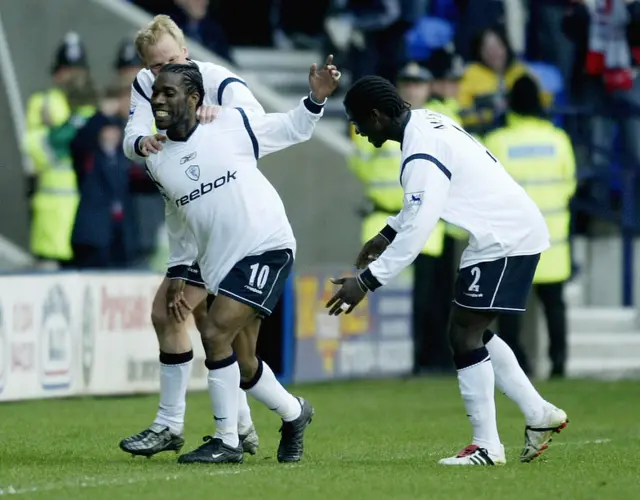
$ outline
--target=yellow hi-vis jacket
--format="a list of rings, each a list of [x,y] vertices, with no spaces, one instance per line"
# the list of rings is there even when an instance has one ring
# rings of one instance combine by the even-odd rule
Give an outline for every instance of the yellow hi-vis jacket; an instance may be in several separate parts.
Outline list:
[[[363,243],[374,237],[386,224],[387,218],[391,215],[396,215],[403,208],[404,193],[399,181],[399,163],[401,159],[401,151],[399,143],[388,141],[380,148],[376,148],[365,138],[357,134],[353,128],[351,136],[356,150],[350,157],[350,168],[364,185],[366,194],[373,207],[372,212],[363,219],[362,238]],[[440,256],[443,250],[444,224],[441,220],[434,230],[421,253],[436,257]]]
[[[31,96],[27,105],[27,127],[25,141],[25,147],[34,164],[36,178],[36,190],[32,200],[32,218],[30,244],[31,252],[35,255],[54,260],[67,260],[72,259],[71,236],[78,203],[76,176],[69,159],[59,160],[49,145],[49,136],[50,128],[62,125],[71,116],[67,99],[63,92],[54,88]]]
[[[569,242],[570,220],[569,202],[576,188],[575,169],[575,159],[571,142],[566,133],[546,120],[533,117],[526,117],[510,114],[508,118],[508,125],[487,135],[485,145],[501,162],[510,174],[526,191],[539,208],[544,216],[550,233],[551,247],[542,254],[533,283],[554,283],[566,281],[571,275],[571,259]]]

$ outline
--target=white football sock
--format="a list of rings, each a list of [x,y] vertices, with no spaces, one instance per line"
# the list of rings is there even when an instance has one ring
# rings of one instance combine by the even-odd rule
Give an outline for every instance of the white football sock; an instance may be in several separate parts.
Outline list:
[[[234,448],[238,446],[239,442],[238,433],[238,393],[240,381],[240,371],[237,361],[234,360],[233,363],[222,368],[218,368],[209,370],[208,379],[208,385],[213,411],[216,429],[213,437],[222,439],[224,443]]]
[[[485,345],[491,357],[491,361],[495,375],[495,381],[498,389],[519,406],[528,424],[536,423],[544,417],[544,410],[548,403],[542,398],[520,366],[515,355],[512,350],[499,336],[494,334],[492,338]]]
[[[164,426],[169,427],[171,433],[178,435],[182,435],[184,428],[184,421],[186,406],[186,396],[187,388],[190,377],[193,361],[191,360],[181,364],[160,364],[160,399],[159,408],[154,423]]]
[[[256,383],[247,392],[270,409],[278,414],[286,422],[292,421],[298,418],[301,413],[301,406],[298,400],[285,389],[277,380],[274,374],[268,365],[261,360],[262,372]]]
[[[483,448],[494,454],[501,454],[501,445],[497,427],[495,402],[494,397],[494,375],[492,366],[489,359],[471,366],[457,370],[460,390],[470,422],[473,428],[473,444]]]
[[[247,398],[247,394],[243,389],[238,389],[238,433],[242,435],[246,435],[252,427],[253,425],[250,408],[248,402]]]

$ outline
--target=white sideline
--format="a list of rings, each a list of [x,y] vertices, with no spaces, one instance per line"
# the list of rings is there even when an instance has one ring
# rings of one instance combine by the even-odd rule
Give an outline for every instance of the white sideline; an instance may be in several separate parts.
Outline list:
[[[69,479],[59,482],[39,484],[16,488],[11,485],[0,487],[0,496],[7,495],[20,495],[46,491],[56,491],[64,489],[73,488],[81,489],[86,488],[93,488],[107,486],[123,486],[152,481],[175,481],[184,478],[185,474],[176,473],[167,475],[166,474],[133,478],[86,477]],[[563,442],[553,443],[552,447],[563,446],[576,446],[599,445],[610,443],[613,440],[606,438],[598,439],[573,442]],[[233,470],[222,470],[203,472],[200,475],[213,476],[224,476],[250,472],[252,468],[241,468]],[[520,449],[520,447],[509,447],[506,449]],[[431,453],[428,455],[436,455],[441,453]]]
[[[36,493],[48,491],[57,491],[72,488],[78,489],[93,488],[107,486],[123,486],[153,481],[176,481],[184,478],[187,474],[181,473],[168,474],[163,474],[149,475],[129,478],[119,477],[114,478],[104,477],[88,477],[72,478],[57,482],[38,484],[34,484],[29,486],[16,488],[11,485],[0,487],[0,496],[9,495],[20,495]],[[227,469],[212,471],[199,471],[199,476],[221,476],[234,475],[251,471],[251,468],[239,468],[237,469]]]

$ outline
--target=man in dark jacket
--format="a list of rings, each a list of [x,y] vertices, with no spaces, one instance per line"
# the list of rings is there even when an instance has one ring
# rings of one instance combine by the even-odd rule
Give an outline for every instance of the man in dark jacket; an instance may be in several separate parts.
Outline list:
[[[74,266],[81,269],[120,268],[128,267],[132,261],[135,253],[135,220],[132,208],[130,189],[130,175],[131,163],[126,157],[121,147],[123,120],[118,114],[117,105],[120,89],[114,88],[109,90],[99,112],[94,115],[78,133],[72,144],[72,155],[77,177],[80,200],[72,236],[72,244],[74,251]]]

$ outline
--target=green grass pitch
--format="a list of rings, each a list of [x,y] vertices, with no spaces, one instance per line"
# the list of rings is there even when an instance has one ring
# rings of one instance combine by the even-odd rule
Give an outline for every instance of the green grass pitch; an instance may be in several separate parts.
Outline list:
[[[455,380],[422,378],[307,385],[292,388],[295,393],[309,399],[316,407],[316,416],[308,430],[303,463],[284,466],[276,462],[279,420],[255,401],[250,401],[261,440],[261,451],[238,466],[178,466],[175,453],[166,453],[148,459],[126,455],[118,449],[118,440],[147,426],[155,413],[157,396],[144,397],[40,401],[0,404],[0,495],[45,499],[242,499],[281,500],[484,499],[551,500],[625,499],[640,498],[640,382],[565,381],[539,384],[543,396],[567,411],[571,422],[540,458],[527,465],[517,461],[522,444],[523,420],[517,408],[501,394],[497,395],[499,425],[508,460],[506,467],[482,468],[448,468],[437,465],[437,459],[454,453],[470,442],[470,431]],[[207,393],[191,393],[188,398],[185,452],[199,445],[202,436],[212,432],[213,424]]]

